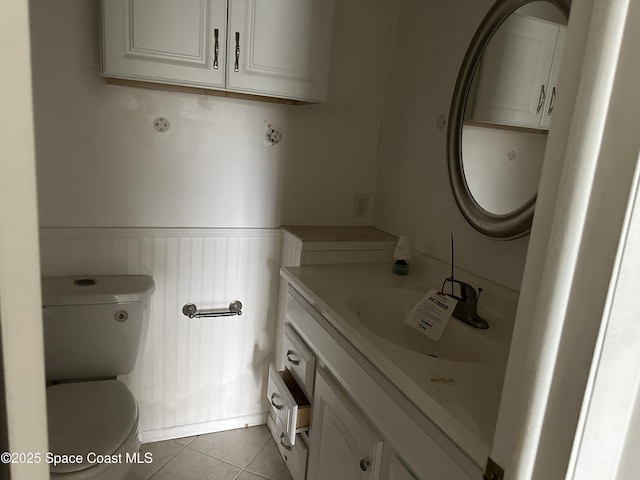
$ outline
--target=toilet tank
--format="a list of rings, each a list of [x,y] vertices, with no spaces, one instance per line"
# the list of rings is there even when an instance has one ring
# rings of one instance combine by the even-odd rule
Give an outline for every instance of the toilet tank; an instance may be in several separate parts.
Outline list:
[[[42,282],[43,306],[43,320],[46,376],[47,380],[66,380],[110,377],[130,373],[135,367],[138,355],[143,346],[148,328],[149,300],[154,288],[154,281],[150,276],[126,275],[119,276],[63,277],[43,277]]]

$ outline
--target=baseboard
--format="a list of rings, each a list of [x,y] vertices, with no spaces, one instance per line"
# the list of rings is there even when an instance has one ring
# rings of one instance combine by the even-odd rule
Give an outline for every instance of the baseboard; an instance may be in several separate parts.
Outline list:
[[[142,443],[149,443],[211,433],[266,424],[267,412],[259,414],[251,415],[216,421],[174,427],[142,432],[141,437]]]

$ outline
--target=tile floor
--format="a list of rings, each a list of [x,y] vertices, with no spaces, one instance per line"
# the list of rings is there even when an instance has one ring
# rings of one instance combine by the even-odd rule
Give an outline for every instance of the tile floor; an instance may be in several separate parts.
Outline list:
[[[141,452],[152,452],[153,462],[146,464],[136,464],[130,475],[130,480],[292,480],[267,427],[259,426],[141,445]]]

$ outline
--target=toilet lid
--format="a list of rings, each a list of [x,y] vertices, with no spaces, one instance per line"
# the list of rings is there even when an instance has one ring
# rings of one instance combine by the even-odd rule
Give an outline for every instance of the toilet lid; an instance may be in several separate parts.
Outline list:
[[[50,453],[55,455],[82,456],[81,462],[66,462],[56,465],[50,464],[50,471],[60,473],[78,471],[91,467],[96,463],[90,463],[91,458],[87,459],[87,454],[91,452],[100,455],[113,455],[137,426],[138,422],[138,411],[135,399],[125,384],[117,380],[95,381],[59,384],[47,387],[47,405]]]

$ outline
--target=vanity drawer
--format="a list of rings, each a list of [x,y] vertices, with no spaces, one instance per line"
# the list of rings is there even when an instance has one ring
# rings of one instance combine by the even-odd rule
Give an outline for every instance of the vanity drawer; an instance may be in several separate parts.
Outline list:
[[[306,473],[307,454],[308,452],[307,447],[301,435],[297,433],[295,444],[291,445],[287,440],[281,424],[278,423],[276,427],[276,440],[279,451],[291,475],[293,480],[304,480]]]
[[[311,413],[311,406],[305,395],[290,372],[286,369],[283,371],[277,371],[273,364],[269,366],[269,378],[267,392],[267,397],[269,401],[272,415],[276,423],[280,422],[283,427],[284,438],[291,445],[295,445],[296,431],[307,429],[310,423]]]
[[[284,327],[283,349],[284,351],[285,367],[289,370],[309,399],[313,396],[313,390],[315,371],[315,356],[312,351],[305,343],[291,325],[288,321]]]
[[[308,437],[305,433],[301,434],[296,434],[296,441],[294,445],[289,444],[284,433],[283,425],[275,420],[269,415],[267,417],[267,426],[276,445],[290,473],[293,480],[304,480],[306,476],[306,470],[308,451]]]

